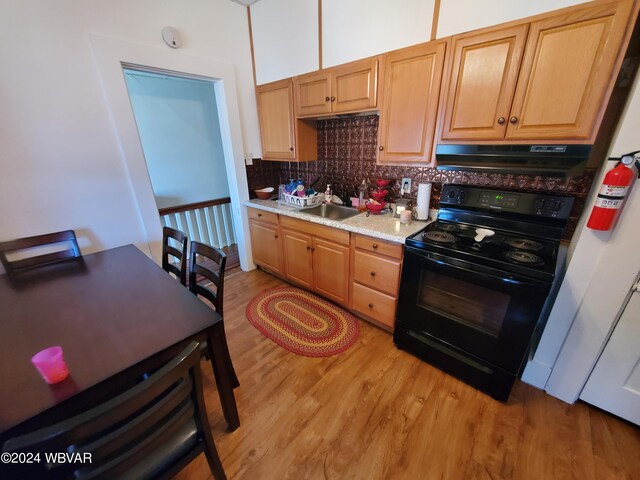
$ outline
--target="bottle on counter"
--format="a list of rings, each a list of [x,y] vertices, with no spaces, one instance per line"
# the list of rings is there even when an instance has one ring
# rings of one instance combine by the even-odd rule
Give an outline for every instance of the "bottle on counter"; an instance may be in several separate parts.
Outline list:
[[[367,194],[367,187],[364,179],[363,178],[362,184],[359,186],[358,191],[358,209],[361,213],[362,212],[366,210],[366,206],[365,206]]]
[[[332,194],[331,185],[327,183],[327,187],[325,191],[325,195],[324,202],[327,203],[332,203]]]

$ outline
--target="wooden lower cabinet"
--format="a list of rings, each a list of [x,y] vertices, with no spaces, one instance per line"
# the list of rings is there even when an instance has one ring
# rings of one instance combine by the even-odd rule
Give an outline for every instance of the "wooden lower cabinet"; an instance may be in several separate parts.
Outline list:
[[[349,248],[336,243],[314,238],[313,243],[313,275],[315,290],[320,294],[332,300],[342,304],[348,304],[349,280]]]
[[[262,267],[277,273],[282,273],[281,260],[282,243],[278,225],[265,223],[251,219],[249,222],[252,248],[254,262]]]
[[[353,295],[352,308],[356,311],[370,317],[393,330],[395,323],[395,317],[397,298],[377,291],[354,282],[353,285]]]
[[[393,330],[395,323],[395,317],[402,265],[403,245],[384,241],[375,238],[357,234],[352,234],[352,252],[351,301],[350,305],[353,310],[369,318],[382,327],[388,330]]]
[[[313,265],[312,246],[313,240],[311,236],[298,232],[283,229],[284,273],[286,277],[309,289],[313,289]]]
[[[374,238],[285,216],[249,208],[251,241],[255,263],[264,268],[281,276],[295,284],[312,291],[353,311],[386,330],[392,331],[395,323],[395,316],[403,253],[403,245]]]

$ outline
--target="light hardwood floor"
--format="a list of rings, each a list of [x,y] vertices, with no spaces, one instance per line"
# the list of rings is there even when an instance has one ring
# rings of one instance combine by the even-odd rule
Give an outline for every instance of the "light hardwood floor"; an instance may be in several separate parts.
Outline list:
[[[246,303],[259,291],[285,283],[259,270],[248,273],[236,271],[225,279],[225,326],[232,357],[241,385],[235,392],[242,424],[237,431],[227,433],[210,367],[203,362],[206,400],[215,441],[229,479],[453,479],[575,479],[579,480],[640,479],[640,429],[580,402],[571,406],[522,383],[516,384],[508,404],[501,404],[393,346],[390,334],[361,321],[361,336],[345,353],[330,358],[307,358],[285,351],[260,334],[245,318]],[[183,480],[212,478],[202,454],[175,478]]]

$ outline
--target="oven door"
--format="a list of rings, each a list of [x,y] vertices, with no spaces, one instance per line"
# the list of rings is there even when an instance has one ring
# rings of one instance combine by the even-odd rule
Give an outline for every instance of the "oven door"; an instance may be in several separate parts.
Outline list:
[[[484,266],[408,247],[405,252],[397,316],[397,321],[419,331],[513,373],[517,373],[550,289],[549,283],[522,277]]]

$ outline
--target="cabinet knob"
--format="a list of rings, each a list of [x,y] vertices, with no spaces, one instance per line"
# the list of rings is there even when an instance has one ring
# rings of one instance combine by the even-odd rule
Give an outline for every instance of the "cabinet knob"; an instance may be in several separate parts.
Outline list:
[[[332,102],[336,100],[337,99],[333,96],[332,95],[331,100]]]
[[[258,217],[262,217],[262,214],[260,213],[257,214]]]
[[[378,244],[374,243],[372,246],[372,248],[376,249],[378,248]]]
[[[294,147],[290,147],[289,151],[290,150],[292,153],[294,151]]]
[[[307,246],[306,249],[309,250],[312,248],[309,246]]]
[[[373,303],[369,303],[368,306],[369,308],[373,308]]]
[[[379,151],[383,151],[384,149],[384,148],[382,145],[378,147],[379,149]]]
[[[511,117],[509,121],[510,121],[511,124],[516,124],[518,122],[518,118],[516,116],[512,116],[514,117]]]
[[[328,96],[326,97],[325,98],[326,103],[327,102],[331,100],[332,99]]]
[[[499,117],[497,121],[498,123],[498,124],[502,125],[504,124],[506,120],[505,117]]]
[[[373,277],[375,277],[376,273],[373,271],[369,273],[371,274],[370,275]]]
[[[275,238],[277,239],[278,238],[278,234],[275,234],[274,237]]]

